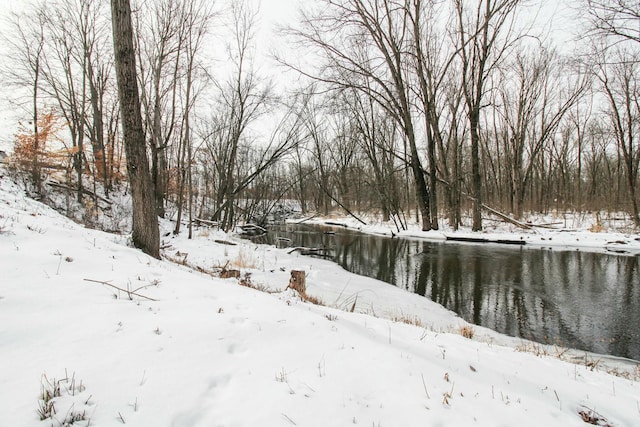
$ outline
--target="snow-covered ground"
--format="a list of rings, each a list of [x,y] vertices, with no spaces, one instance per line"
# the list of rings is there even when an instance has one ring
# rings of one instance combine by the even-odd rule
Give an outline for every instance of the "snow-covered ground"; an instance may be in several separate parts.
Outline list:
[[[366,218],[365,225],[354,218],[345,216],[326,218],[316,217],[304,218],[293,221],[311,224],[337,224],[367,233],[442,241],[449,237],[476,239],[486,239],[489,243],[502,240],[521,241],[526,245],[540,248],[577,249],[592,252],[603,252],[635,255],[640,254],[640,233],[633,226],[633,221],[624,213],[606,214],[598,212],[592,213],[573,213],[560,212],[544,215],[531,215],[521,223],[533,225],[528,229],[519,227],[494,216],[490,216],[484,220],[482,232],[472,232],[470,222],[454,232],[442,219],[441,229],[423,232],[417,223],[409,222],[406,230],[398,232],[393,223],[380,221],[373,218]]]
[[[28,198],[5,177],[0,178],[0,255],[3,269],[0,289],[0,425],[13,427],[74,425],[113,426],[416,426],[582,426],[586,420],[617,426],[640,426],[640,385],[634,364],[588,356],[581,365],[564,360],[578,355],[517,340],[475,326],[473,340],[460,335],[466,322],[426,299],[376,281],[351,274],[331,263],[241,241],[217,231],[197,228],[194,240],[166,235],[171,226],[166,222],[163,240],[165,261],[155,260],[128,246],[126,237],[86,229]],[[325,307],[302,301],[295,291],[286,289],[292,268],[307,271],[307,293],[324,301]],[[220,279],[208,274],[224,266],[241,269],[245,283],[272,293],[241,286],[237,279]],[[416,322],[417,326],[391,320],[395,318]],[[623,377],[605,372],[615,367]],[[38,411],[52,417],[41,421]],[[226,246],[216,240],[236,243]]]

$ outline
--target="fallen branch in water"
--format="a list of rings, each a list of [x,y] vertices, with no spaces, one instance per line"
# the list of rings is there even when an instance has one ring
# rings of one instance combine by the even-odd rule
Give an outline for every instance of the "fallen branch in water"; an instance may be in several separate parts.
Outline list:
[[[297,251],[299,252],[303,255],[316,255],[329,256],[326,254],[332,250],[329,248],[320,248],[300,247],[296,247],[291,249],[288,253],[288,254],[292,254],[292,253]]]

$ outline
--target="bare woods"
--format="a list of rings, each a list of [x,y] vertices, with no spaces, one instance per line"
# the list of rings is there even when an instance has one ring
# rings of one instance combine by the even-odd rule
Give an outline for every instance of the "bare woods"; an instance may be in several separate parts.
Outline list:
[[[16,137],[12,162],[30,192],[46,200],[52,179],[73,192],[75,203],[99,205],[115,191],[131,191],[135,211],[175,220],[175,234],[199,219],[215,222],[228,231],[241,221],[260,222],[294,208],[326,214],[337,209],[360,218],[362,213],[376,213],[403,229],[413,217],[427,230],[439,228],[446,220],[455,229],[464,222],[481,231],[486,213],[493,209],[519,219],[528,212],[575,211],[623,212],[639,228],[638,193],[640,157],[639,122],[640,9],[631,1],[582,0],[581,7],[564,13],[574,26],[585,30],[577,35],[549,33],[532,18],[547,13],[538,4],[516,0],[331,0],[305,1],[295,21],[269,36],[276,41],[270,53],[266,51],[259,10],[252,1],[163,0],[131,3],[131,33],[122,30],[119,10],[129,1],[108,1],[61,0],[29,4],[9,17],[3,36],[10,51],[3,65],[3,78],[15,87],[14,100],[23,110],[23,125]],[[138,93],[138,105],[126,96]],[[134,228],[143,220],[134,214]]]

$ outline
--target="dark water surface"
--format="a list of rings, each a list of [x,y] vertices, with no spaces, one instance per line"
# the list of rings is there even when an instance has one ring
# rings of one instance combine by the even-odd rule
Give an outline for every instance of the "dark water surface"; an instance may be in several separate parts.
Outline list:
[[[331,259],[353,273],[375,278],[429,298],[455,312],[467,321],[510,335],[540,342],[640,360],[640,257],[581,252],[574,250],[555,250],[500,245],[433,242],[368,235],[343,229],[300,225],[271,227],[266,237],[256,242],[282,245],[327,248]]]

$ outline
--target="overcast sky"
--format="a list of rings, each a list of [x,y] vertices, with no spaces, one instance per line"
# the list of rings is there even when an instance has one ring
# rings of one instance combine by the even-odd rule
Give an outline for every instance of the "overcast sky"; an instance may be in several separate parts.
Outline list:
[[[283,45],[283,41],[278,38],[275,31],[278,26],[296,23],[299,6],[306,2],[312,2],[317,0],[248,0],[251,6],[259,7],[260,16],[258,24],[256,54],[260,57],[258,61],[261,69],[273,67],[273,62],[270,58],[269,54]],[[537,19],[534,28],[537,32],[553,31],[551,37],[559,48],[573,49],[572,39],[576,36],[579,27],[574,17],[576,12],[575,8],[578,2],[569,0],[539,0],[527,2],[527,6],[521,10],[521,18],[527,20]],[[0,150],[7,139],[11,139],[15,129],[15,109],[7,106],[4,97],[0,95]],[[0,17],[3,21],[11,10],[19,10],[31,1],[28,0],[0,0]],[[217,46],[213,46],[215,56],[219,58],[223,51]],[[217,0],[220,6],[237,0]],[[269,74],[280,75],[280,71]]]

